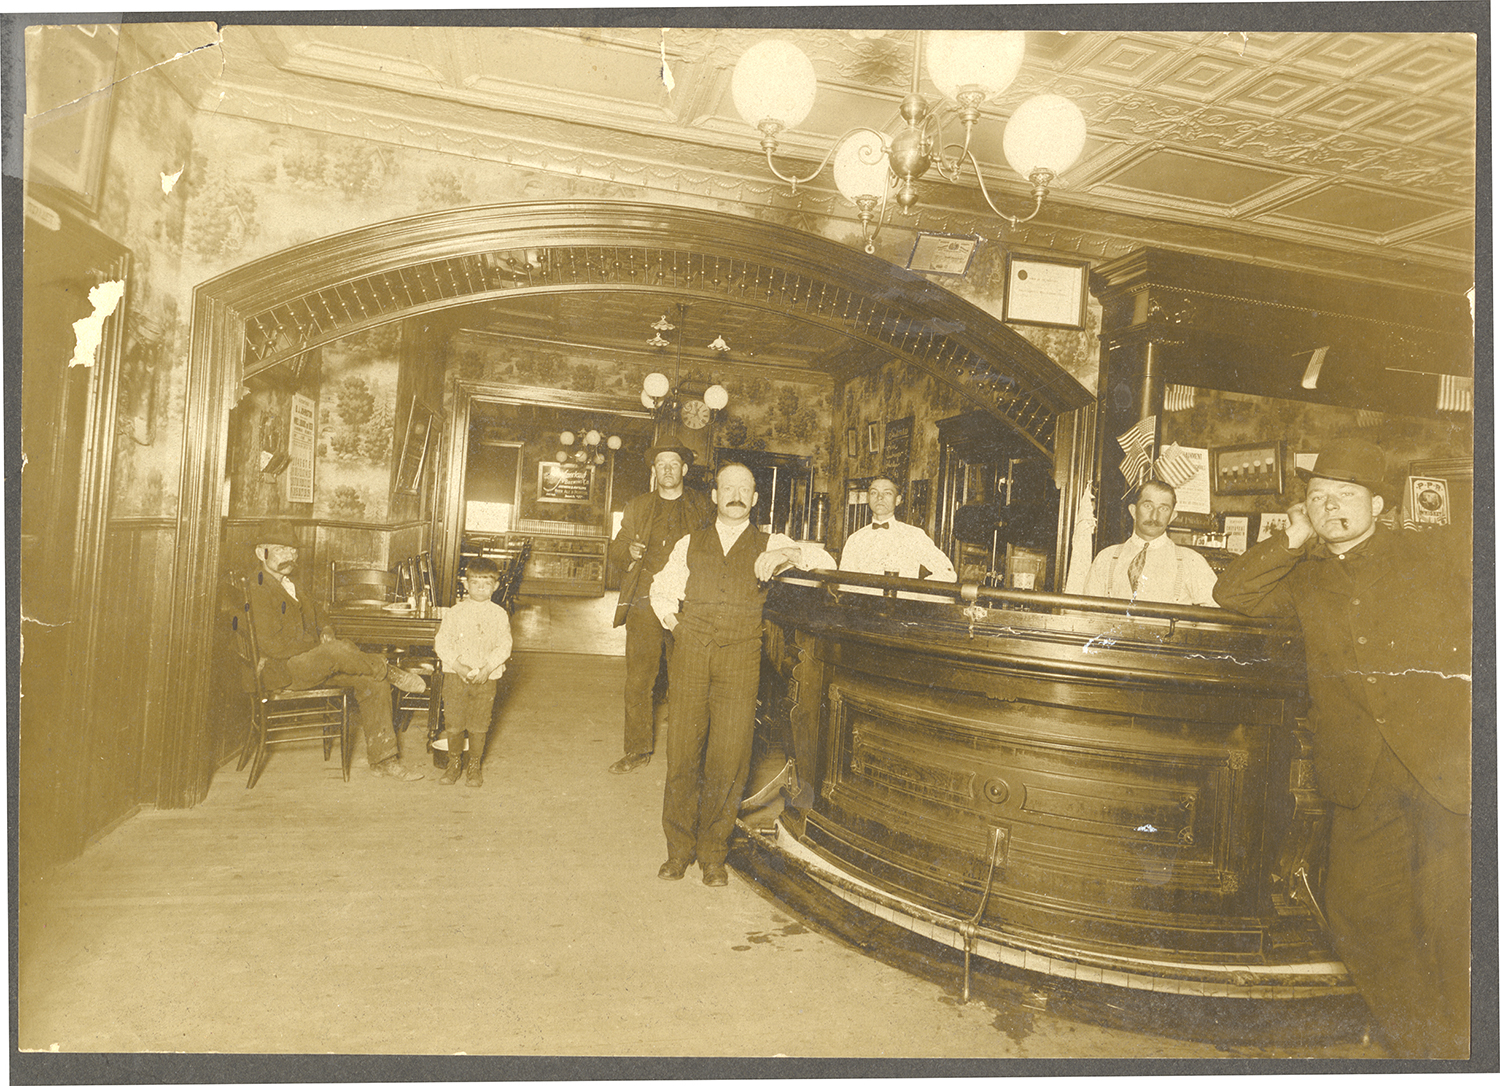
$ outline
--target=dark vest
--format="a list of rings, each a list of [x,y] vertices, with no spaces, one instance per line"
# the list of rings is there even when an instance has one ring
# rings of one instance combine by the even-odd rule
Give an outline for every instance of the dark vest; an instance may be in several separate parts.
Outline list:
[[[728,554],[724,554],[716,527],[711,525],[690,533],[687,554],[688,573],[679,629],[699,636],[721,646],[760,639],[762,629],[762,614],[768,586],[756,583],[754,562],[766,550],[769,536],[749,525],[732,546]]]

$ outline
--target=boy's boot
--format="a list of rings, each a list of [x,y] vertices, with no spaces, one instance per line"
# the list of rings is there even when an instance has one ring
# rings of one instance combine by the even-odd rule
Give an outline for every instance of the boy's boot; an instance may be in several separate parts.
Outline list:
[[[467,754],[466,777],[465,783],[467,787],[480,787],[483,783],[481,764],[483,752],[483,737],[475,737],[471,736],[469,750]]]
[[[453,785],[458,781],[462,773],[462,763],[463,753],[462,746],[463,736],[454,737],[450,732],[448,741],[449,747],[447,766],[438,783],[444,785]]]

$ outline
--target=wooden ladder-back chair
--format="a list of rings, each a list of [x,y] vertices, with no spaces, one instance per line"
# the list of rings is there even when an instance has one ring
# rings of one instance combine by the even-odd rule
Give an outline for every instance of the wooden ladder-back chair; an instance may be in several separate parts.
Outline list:
[[[441,664],[435,654],[415,654],[400,650],[390,653],[395,664],[424,678],[428,689],[419,693],[409,693],[392,686],[395,727],[397,731],[406,731],[415,712],[428,712],[430,732],[441,712],[440,693],[441,687]],[[397,585],[408,584],[412,592],[423,592],[430,608],[436,605],[435,587],[430,553],[422,552],[402,561],[395,576]]]
[[[329,759],[335,742],[339,744],[343,779],[349,781],[353,751],[353,720],[350,703],[351,691],[342,687],[323,687],[295,690],[268,690],[262,675],[262,661],[245,582],[237,580],[240,607],[231,619],[240,654],[251,676],[251,720],[238,768],[251,764],[245,787],[253,788],[264,770],[270,746],[322,739],[325,762]]]
[[[524,571],[532,553],[533,541],[529,536],[510,557],[502,568],[500,586],[494,598],[508,613],[513,613],[522,584]]]

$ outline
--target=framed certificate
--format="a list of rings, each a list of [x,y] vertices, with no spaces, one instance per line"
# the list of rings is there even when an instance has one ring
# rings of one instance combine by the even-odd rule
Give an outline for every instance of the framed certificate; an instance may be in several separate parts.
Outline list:
[[[956,235],[922,232],[917,237],[908,260],[907,269],[926,273],[959,276],[965,275],[972,261],[979,239],[971,235]]]
[[[1007,253],[1006,286],[1002,317],[1003,321],[1082,329],[1085,325],[1086,287],[1089,267],[1087,263],[1032,257]]]

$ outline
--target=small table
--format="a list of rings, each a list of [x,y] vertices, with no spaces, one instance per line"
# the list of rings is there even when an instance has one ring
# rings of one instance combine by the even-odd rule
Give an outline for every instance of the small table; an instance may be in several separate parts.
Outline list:
[[[441,620],[439,615],[418,616],[412,611],[398,610],[394,611],[378,606],[346,606],[330,609],[328,613],[329,622],[339,637],[362,645],[399,650],[431,649]]]
[[[419,616],[413,611],[404,609],[390,610],[384,606],[366,606],[331,607],[327,613],[328,622],[338,637],[364,647],[395,656],[398,666],[405,656],[417,653],[424,655],[431,653],[441,619],[437,613]],[[441,703],[443,673],[440,665],[435,668],[429,681],[428,698],[428,744],[440,733]],[[393,690],[396,708],[400,707],[402,692]],[[404,730],[410,715],[396,726]]]

